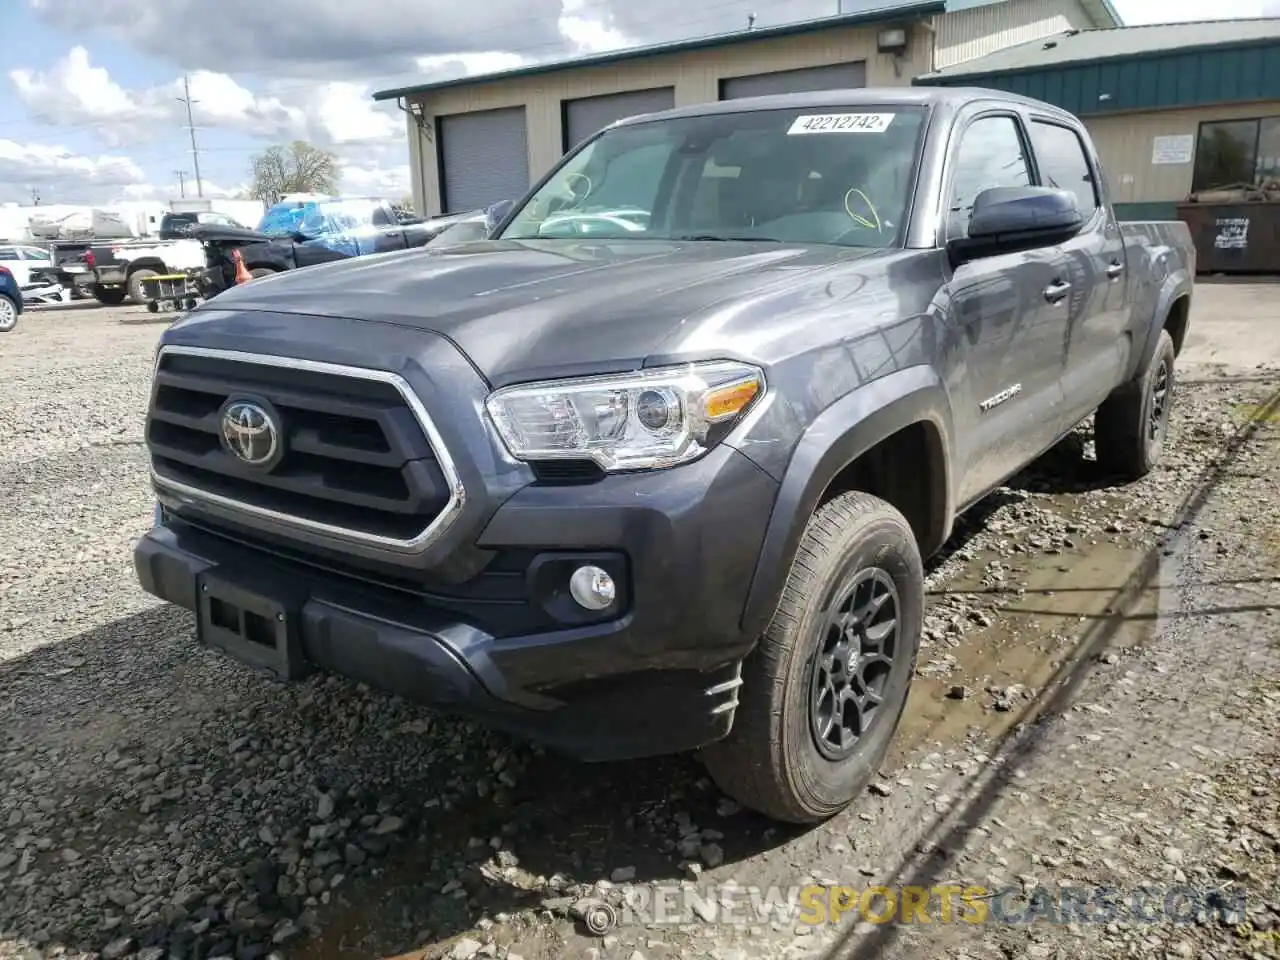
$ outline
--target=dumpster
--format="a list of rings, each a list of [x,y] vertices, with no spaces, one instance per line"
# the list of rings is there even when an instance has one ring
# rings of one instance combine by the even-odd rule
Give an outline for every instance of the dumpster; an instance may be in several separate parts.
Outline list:
[[[1191,202],[1178,204],[1178,217],[1188,224],[1195,246],[1197,258],[1197,273],[1280,274],[1280,201],[1260,200],[1229,203]]]

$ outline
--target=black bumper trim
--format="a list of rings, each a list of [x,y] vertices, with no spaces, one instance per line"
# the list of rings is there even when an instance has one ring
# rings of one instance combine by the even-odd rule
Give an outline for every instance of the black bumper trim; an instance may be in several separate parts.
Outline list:
[[[291,597],[298,579],[250,552],[242,557],[259,561],[242,570],[180,548],[167,528],[159,527],[139,540],[134,552],[135,568],[144,591],[192,611],[199,611],[199,584],[208,574],[249,583],[266,598],[286,597],[294,607],[299,646],[306,663],[446,712],[471,717],[487,725],[589,761],[619,760],[694,750],[726,735],[732,725],[741,679],[738,660],[707,671],[680,669],[637,669],[602,678],[575,677],[565,685],[565,699],[557,701],[533,692],[509,687],[478,632],[464,624],[443,624],[431,631],[361,611],[315,593]],[[574,637],[566,636],[565,662],[572,662]],[[556,657],[556,651],[542,647],[545,656]]]

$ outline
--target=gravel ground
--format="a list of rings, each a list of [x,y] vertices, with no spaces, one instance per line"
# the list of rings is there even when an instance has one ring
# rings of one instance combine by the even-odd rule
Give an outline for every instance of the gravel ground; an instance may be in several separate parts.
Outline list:
[[[0,957],[307,958],[394,956],[544,958],[895,956],[1000,957],[1271,957],[1280,955],[1280,755],[1280,623],[1273,598],[1280,568],[1280,521],[1274,505],[1280,464],[1280,340],[1273,327],[1280,286],[1205,284],[1200,290],[1166,465],[1132,488],[1108,488],[1091,477],[1087,428],[977,508],[930,570],[930,611],[918,679],[887,775],[847,812],[815,830],[777,829],[720,797],[691,758],[586,767],[332,677],[282,687],[194,644],[190,616],[149,599],[136,585],[129,550],[151,519],[141,426],[157,326],[137,309],[33,310],[0,348],[0,486],[8,504],[0,522]],[[731,892],[810,883],[1015,886],[1024,900],[1039,887],[1177,885],[1216,891],[1209,913],[1189,922],[959,923],[806,925],[784,911],[742,919]],[[711,895],[679,924],[641,922],[619,906],[681,883]],[[621,921],[598,937],[588,928],[602,917]]]

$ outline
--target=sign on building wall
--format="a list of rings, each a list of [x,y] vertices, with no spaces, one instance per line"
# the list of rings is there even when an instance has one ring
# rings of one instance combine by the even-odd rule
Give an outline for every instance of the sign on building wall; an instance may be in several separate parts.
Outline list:
[[[1192,161],[1194,146],[1194,135],[1170,135],[1154,137],[1152,143],[1152,157],[1151,161],[1152,165],[1186,164]]]

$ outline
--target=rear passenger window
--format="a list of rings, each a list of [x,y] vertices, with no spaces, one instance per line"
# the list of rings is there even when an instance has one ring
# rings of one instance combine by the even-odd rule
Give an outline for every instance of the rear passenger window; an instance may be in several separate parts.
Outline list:
[[[948,239],[965,237],[975,197],[984,190],[992,188],[1026,186],[1030,184],[1030,171],[1015,119],[1009,116],[991,116],[977,119],[963,131],[957,151],[948,207]]]
[[[1081,212],[1087,220],[1099,206],[1094,176],[1081,140],[1073,130],[1060,125],[1034,120],[1031,125],[1031,139],[1041,173],[1042,185],[1069,191],[1077,196]]]

